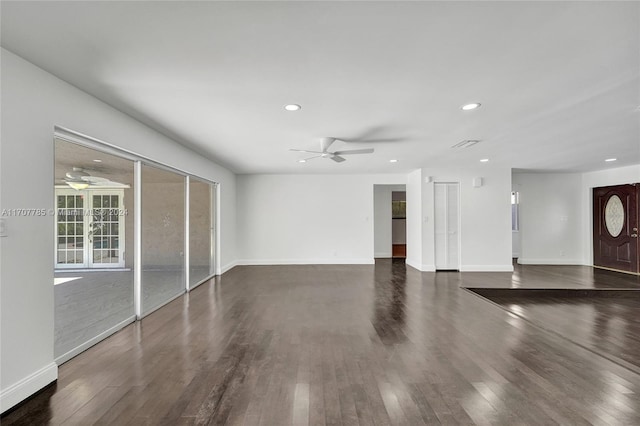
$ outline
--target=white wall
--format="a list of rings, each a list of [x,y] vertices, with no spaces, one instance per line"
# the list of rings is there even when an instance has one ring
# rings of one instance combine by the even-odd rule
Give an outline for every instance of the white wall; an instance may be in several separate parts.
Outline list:
[[[392,256],[393,233],[392,206],[392,191],[405,191],[405,185],[374,185],[374,257],[379,258],[387,258]]]
[[[593,265],[593,238],[592,240],[593,206],[592,189],[596,187],[609,186],[614,185],[640,183],[640,165],[629,166],[586,173],[582,174],[582,189],[581,193],[582,201],[582,215],[584,218],[581,231],[582,235],[589,236],[585,240],[582,246],[582,257],[584,265]]]
[[[423,180],[422,170],[418,169],[410,173],[407,177],[406,191],[407,211],[407,218],[406,222],[407,230],[407,243],[406,252],[407,250],[406,264],[418,270],[426,270],[423,267],[423,198],[422,194]]]
[[[2,48],[1,55],[1,141],[0,200],[2,209],[29,208],[53,208],[54,145],[53,140],[54,126],[61,126],[115,145],[220,183],[221,189],[221,244],[222,266],[235,263],[235,175],[83,92]],[[5,217],[7,238],[0,238],[0,318],[1,322],[0,365],[0,412],[5,410],[55,379],[57,375],[53,349],[54,345],[53,255],[54,217]]]
[[[460,265],[461,271],[512,271],[512,247],[510,202],[511,184],[511,169],[482,167],[475,169],[424,169],[411,173],[407,187],[407,204],[412,199],[416,202],[415,188],[420,183],[421,210],[420,225],[416,219],[417,212],[412,212],[410,219],[408,210],[408,253],[410,237],[416,226],[422,226],[421,257],[420,271],[435,271],[434,183],[441,182],[460,182]],[[477,189],[471,185],[474,177],[482,177],[483,185]],[[416,261],[412,258],[408,264],[415,267]],[[430,183],[424,180],[430,176]]]
[[[596,187],[633,183],[640,183],[640,165],[636,165],[593,172],[568,174],[552,173],[514,173],[513,178],[514,187],[520,192],[520,220],[521,229],[520,236],[521,254],[518,263],[527,264],[574,264],[593,265],[592,215],[592,189]]]
[[[238,179],[238,250],[241,264],[268,264],[373,263],[374,255],[374,184],[405,184],[406,175],[240,175]]]
[[[584,241],[583,226],[583,214],[582,175],[578,173],[513,173],[513,179],[514,185],[520,193],[520,254],[518,262],[522,264],[583,264],[583,259],[582,249]]]

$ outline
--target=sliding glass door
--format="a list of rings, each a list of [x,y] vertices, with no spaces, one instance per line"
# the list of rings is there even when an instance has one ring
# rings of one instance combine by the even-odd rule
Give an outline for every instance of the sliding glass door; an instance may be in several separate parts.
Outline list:
[[[142,168],[141,211],[141,254],[142,316],[147,314],[184,292],[186,287],[184,279],[185,275],[185,177],[176,173],[143,164]]]
[[[102,150],[89,147],[72,137],[68,140],[55,136],[55,246],[51,248],[54,259],[55,329],[55,354],[57,362],[62,363],[135,320],[141,318],[215,275],[214,237],[216,184],[180,173],[169,168],[105,146]]]
[[[189,289],[193,288],[203,282],[214,274],[213,249],[215,247],[213,231],[214,229],[214,221],[212,200],[215,198],[215,186],[207,182],[199,180],[195,178],[189,178],[189,185]]]
[[[55,175],[54,188],[55,206],[54,289],[55,336],[54,353],[58,363],[64,362],[135,319],[134,300],[134,252],[133,219],[134,165],[132,161],[56,138],[55,143]]]

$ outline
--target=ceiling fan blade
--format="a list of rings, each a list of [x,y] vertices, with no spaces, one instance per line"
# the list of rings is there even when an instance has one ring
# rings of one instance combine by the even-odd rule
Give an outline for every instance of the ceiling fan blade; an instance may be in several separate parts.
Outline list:
[[[110,180],[109,179],[101,177],[93,176],[84,176],[80,179],[91,183],[103,182],[107,182]]]
[[[93,182],[92,181],[91,186],[101,186],[113,188],[124,187],[126,188],[128,185],[118,182],[107,180],[105,181]]]
[[[289,149],[289,151],[298,152],[310,153],[319,154],[323,154],[323,152],[315,151],[306,150],[294,149]]]
[[[315,155],[317,156],[313,156],[308,158],[303,159],[304,162],[305,160],[305,162],[309,160],[322,157],[322,155]]]
[[[388,138],[378,138],[356,139],[347,138],[343,139],[336,139],[336,140],[347,143],[352,144],[361,144],[365,143],[369,144],[374,143],[394,143],[403,142],[409,139],[405,137],[396,137],[394,138],[390,137]]]
[[[333,161],[338,162],[338,163],[346,161],[346,159],[344,158],[334,154],[334,155],[330,157]]]
[[[341,151],[337,151],[333,154],[338,155],[342,155],[361,154],[366,154],[373,153],[374,149],[372,148],[368,148],[370,149],[349,150]]]

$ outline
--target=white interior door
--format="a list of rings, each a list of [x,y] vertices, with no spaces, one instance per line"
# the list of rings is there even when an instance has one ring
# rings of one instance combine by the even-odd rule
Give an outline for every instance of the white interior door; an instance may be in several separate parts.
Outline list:
[[[435,218],[434,222],[435,232],[435,265],[437,270],[459,270],[460,257],[459,230],[459,183],[435,183],[434,188],[434,200]]]

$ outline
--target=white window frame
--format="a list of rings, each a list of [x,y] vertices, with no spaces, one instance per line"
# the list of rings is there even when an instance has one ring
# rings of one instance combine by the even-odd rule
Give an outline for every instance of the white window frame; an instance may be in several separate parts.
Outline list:
[[[70,188],[60,187],[55,187],[55,194],[56,205],[55,214],[55,243],[54,250],[55,268],[60,270],[89,269],[120,268],[125,267],[125,212],[128,213],[124,204],[124,189],[104,188],[90,188],[83,190],[75,190]],[[123,213],[119,214],[118,229],[119,254],[117,263],[93,263],[93,241],[90,232],[93,216],[87,213],[93,210],[93,195],[117,195],[119,200],[117,209]],[[58,215],[57,200],[59,195],[80,195],[84,196],[83,211],[83,263],[58,263]]]

